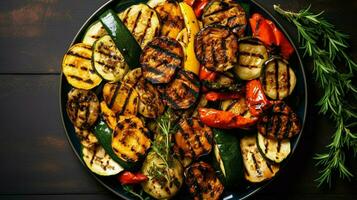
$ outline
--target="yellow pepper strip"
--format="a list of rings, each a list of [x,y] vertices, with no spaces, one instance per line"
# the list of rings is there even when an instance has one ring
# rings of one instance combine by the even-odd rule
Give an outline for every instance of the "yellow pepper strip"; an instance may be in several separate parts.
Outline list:
[[[196,57],[194,49],[194,46],[195,36],[199,31],[200,30],[198,21],[192,8],[188,4],[184,2],[180,2],[179,5],[184,18],[184,20],[187,31],[188,40],[185,46],[184,45],[185,50],[185,54],[186,54],[184,62],[184,69],[192,72],[198,75],[199,73],[200,68],[200,64]]]

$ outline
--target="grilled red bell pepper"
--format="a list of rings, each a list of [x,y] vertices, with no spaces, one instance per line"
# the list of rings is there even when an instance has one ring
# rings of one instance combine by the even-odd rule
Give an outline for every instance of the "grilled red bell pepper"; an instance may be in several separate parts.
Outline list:
[[[196,0],[184,0],[184,2],[188,4],[188,5],[192,7]]]
[[[211,1],[209,0],[197,0],[193,3],[192,7],[194,10],[195,14],[197,18],[200,18],[206,5]]]
[[[238,115],[228,111],[224,111],[208,108],[199,108],[198,111],[200,120],[205,124],[211,127],[219,128],[224,129],[240,128],[244,129],[249,127],[253,125],[258,121],[258,117],[253,117],[247,118],[240,115]]]
[[[217,73],[213,71],[211,71],[206,68],[202,66],[201,67],[199,75],[199,79],[201,80],[214,81],[217,77]]]
[[[123,185],[125,185],[138,184],[143,182],[149,179],[148,178],[148,177],[143,174],[139,173],[134,173],[127,171],[125,171],[121,173],[118,178],[120,183]]]
[[[264,110],[270,106],[270,103],[263,91],[262,85],[259,80],[250,80],[252,81],[248,81],[246,85],[246,98],[250,113],[254,116],[259,116]]]
[[[206,100],[211,101],[223,100],[232,99],[237,99],[242,98],[242,93],[240,92],[227,92],[223,93],[221,92],[216,92],[212,91],[207,93],[206,94],[205,96]]]

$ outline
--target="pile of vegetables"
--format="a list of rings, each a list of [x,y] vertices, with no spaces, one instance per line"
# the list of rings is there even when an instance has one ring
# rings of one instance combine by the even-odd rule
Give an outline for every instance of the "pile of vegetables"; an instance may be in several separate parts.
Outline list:
[[[299,133],[301,128],[298,117],[284,99],[292,93],[296,84],[294,68],[290,66],[288,60],[293,51],[292,46],[279,29],[269,20],[257,13],[250,16],[247,9],[248,5],[229,0],[188,0],[181,2],[166,0],[150,0],[147,4],[130,2],[118,13],[112,10],[106,10],[87,30],[81,43],[74,44],[65,55],[62,66],[63,72],[69,84],[73,86],[67,97],[67,112],[81,142],[83,159],[90,170],[100,176],[117,176],[119,184],[123,185],[124,189],[141,199],[142,195],[134,191],[141,187],[145,193],[156,199],[171,199],[185,186],[194,199],[220,199],[225,188],[239,187],[245,180],[254,183],[271,179],[279,170],[279,165],[290,153],[290,139]],[[247,30],[250,25],[252,36]]]

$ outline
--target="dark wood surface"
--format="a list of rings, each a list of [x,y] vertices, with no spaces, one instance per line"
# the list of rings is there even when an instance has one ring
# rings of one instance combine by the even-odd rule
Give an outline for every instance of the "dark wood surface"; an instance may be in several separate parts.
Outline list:
[[[61,121],[59,106],[59,76],[62,57],[79,28],[85,21],[105,0],[16,0],[6,1],[2,0],[0,4],[0,120],[1,127],[0,136],[0,199],[81,199],[85,200],[104,199],[119,199],[98,183],[85,169],[76,157],[67,141]],[[338,181],[332,189],[318,189],[313,181],[317,176],[317,170],[313,159],[314,153],[324,151],[324,146],[328,144],[333,126],[326,117],[318,115],[314,105],[319,97],[319,90],[313,80],[309,61],[305,60],[308,75],[309,93],[309,111],[308,122],[303,136],[300,145],[288,165],[277,179],[252,199],[357,199],[357,183],[355,179],[350,182]],[[326,10],[326,17],[335,24],[337,28],[351,35],[351,52],[357,60],[357,29],[355,23],[357,16],[357,1],[353,0],[340,1],[336,0],[259,0],[261,4],[272,11],[272,4],[279,3],[285,8],[297,10],[311,4],[314,11]],[[292,36],[296,39],[296,35],[293,29],[288,24],[281,20]],[[354,167],[353,172],[357,175],[356,160],[347,159],[349,164]]]

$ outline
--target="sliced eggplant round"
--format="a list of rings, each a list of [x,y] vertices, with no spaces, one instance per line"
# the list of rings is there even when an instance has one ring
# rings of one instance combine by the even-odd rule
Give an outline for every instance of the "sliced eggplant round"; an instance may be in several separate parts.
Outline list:
[[[95,71],[92,65],[91,58],[92,60],[92,47],[83,43],[79,43],[72,46],[65,55],[62,64],[62,70],[69,84],[76,88],[82,89],[89,90],[97,86],[101,83],[102,79]]]
[[[92,46],[97,40],[105,35],[107,35],[107,33],[104,27],[100,21],[96,21],[91,25],[89,26],[85,33],[83,38],[82,43]]]
[[[104,79],[112,82],[116,82],[122,79],[129,69],[129,67],[125,61],[121,53],[109,35],[106,35],[99,39],[94,43],[93,52],[93,57],[92,59],[93,65],[98,74]]]
[[[158,36],[160,29],[160,24],[158,16],[155,11],[145,4],[138,4],[132,6],[128,8],[123,12],[119,14],[119,17],[133,35],[136,40],[143,49],[149,41],[150,42],[154,37]]]
[[[157,37],[149,43],[144,49],[142,54],[140,58],[140,62],[142,66],[144,78],[153,84],[166,83],[170,82],[174,76],[177,68],[181,68],[182,66],[184,53],[181,44],[175,40],[163,37]]]
[[[198,98],[199,97],[200,83],[198,79],[194,73],[187,71],[183,70],[179,70],[174,80],[166,86],[165,91],[163,95],[169,107],[176,110],[181,109],[187,109],[194,105]]]
[[[210,70],[214,71],[223,72],[228,70],[232,68],[238,63],[237,54],[239,48],[237,38],[229,29],[223,26],[217,25],[209,26],[203,29],[197,34],[195,42],[195,49],[196,55],[200,63],[205,67]]]
[[[99,115],[100,110],[99,109],[99,102],[97,97],[94,92],[90,91],[73,88],[68,94],[68,97],[66,109],[69,119],[70,119],[74,126],[80,129],[89,129],[96,121]]]
[[[280,140],[287,139],[291,138],[299,133],[301,129],[301,126],[298,117],[286,103],[282,101],[273,101],[271,108],[267,110],[266,114],[262,116],[258,122],[257,127],[260,134],[267,138]]]
[[[265,159],[266,159],[271,162],[279,163],[283,161],[290,153],[291,149],[290,140],[288,139],[281,140],[269,139],[263,136],[262,134],[258,133],[257,136],[258,149]]]
[[[218,200],[223,192],[224,188],[223,184],[221,182],[216,174],[214,169],[207,163],[201,161],[193,164],[185,170],[185,182],[189,189],[190,194],[192,195],[194,199],[217,200]]]
[[[180,121],[178,128],[178,131],[175,133],[174,138],[175,142],[174,149],[175,153],[181,157],[186,157],[196,159],[211,152],[212,147],[213,135],[211,128],[202,123],[199,119],[194,118],[190,119],[185,119],[185,118]]]
[[[273,99],[282,99],[286,97],[292,93],[295,87],[296,83],[296,77],[294,72],[289,65],[288,61],[277,57],[273,57],[273,58],[265,62],[262,73],[261,80],[266,95]]]
[[[142,69],[140,68],[136,68],[132,70],[127,73],[124,78],[123,81],[124,82],[132,86],[133,87],[135,87],[138,82],[143,76]]]
[[[239,63],[234,69],[235,72],[238,77],[243,80],[251,80],[260,77],[262,70],[264,62],[268,59],[268,55],[267,50],[263,43],[256,39],[248,38],[249,39],[244,39],[239,41]]]
[[[244,36],[244,34],[247,23],[246,15],[244,10],[237,2],[230,0],[214,0],[216,1],[212,1],[209,5],[205,7],[202,17],[202,21],[204,26],[205,27],[212,24],[218,24],[229,27],[232,31],[240,37]]]
[[[98,144],[98,141],[95,135],[89,130],[82,130],[76,127],[75,128],[75,132],[79,139],[82,146],[88,148],[94,147],[93,146]]]

